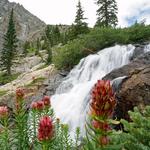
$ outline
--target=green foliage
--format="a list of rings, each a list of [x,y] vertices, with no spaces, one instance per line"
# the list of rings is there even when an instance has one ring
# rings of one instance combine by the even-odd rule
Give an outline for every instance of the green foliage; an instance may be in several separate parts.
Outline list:
[[[56,24],[56,26],[48,25],[47,26],[45,31],[46,39],[44,40],[48,40],[48,41],[50,45],[50,47],[54,47],[52,46],[56,45],[60,43],[60,39],[61,35],[59,28]]]
[[[30,42],[30,44],[27,50],[29,54],[30,53],[36,53],[36,47],[34,42]]]
[[[39,53],[41,46],[40,40],[39,37],[36,41],[36,48],[35,55],[39,55]]]
[[[124,131],[126,132],[120,132],[120,134],[116,134],[116,137],[112,140],[116,141],[115,140],[119,143],[115,143],[119,145],[119,144],[123,146],[121,147],[125,149],[123,150],[135,150],[133,149],[140,150],[149,150],[150,148],[150,132],[149,134],[150,126],[150,106],[147,106],[144,110],[140,110],[136,107],[135,107],[133,112],[131,111],[129,111],[130,119],[131,117],[132,122],[129,122],[123,119],[121,121],[124,127]]]
[[[81,50],[84,50],[84,45],[83,43],[84,41],[80,39],[76,39],[72,41],[71,41],[67,44],[64,46],[60,47],[56,49],[55,48],[54,54],[52,60],[54,64],[55,64],[57,68],[62,69],[62,68],[69,69],[70,69],[80,61],[80,59],[84,57],[85,56],[84,51]]]
[[[4,37],[4,40],[2,52],[0,60],[1,60],[1,65],[2,69],[7,71],[7,75],[8,73],[10,76],[11,72],[11,68],[14,63],[13,61],[15,58],[15,56],[17,52],[16,53],[17,43],[16,45],[17,41],[16,34],[15,25],[13,17],[14,17],[13,8],[12,10],[9,18],[9,22],[7,32]]]
[[[14,74],[10,75],[9,75],[5,73],[0,73],[0,85],[3,85],[12,81],[16,79],[17,79],[17,77],[21,74],[19,73]]]
[[[50,100],[48,96],[46,96],[41,100],[36,102],[32,102],[29,113],[27,112],[24,97],[24,93],[22,89],[17,89],[16,93],[15,110],[13,116],[13,127],[12,129],[11,124],[12,120],[9,120],[9,112],[7,107],[3,106],[0,109],[0,122],[3,126],[3,128],[0,133],[0,142],[1,146],[0,149],[11,150],[11,149],[26,150],[32,149],[39,150],[52,150],[50,149],[57,150],[78,150],[79,139],[80,133],[79,129],[77,129],[76,133],[77,133],[75,143],[71,138],[69,132],[69,126],[65,124],[61,124],[60,120],[55,118],[53,109],[51,107]],[[51,132],[53,134],[47,134],[47,132]],[[49,122],[48,118],[53,122]],[[40,120],[43,120],[44,117],[44,122]]]
[[[132,44],[146,41],[150,40],[150,25],[137,24],[127,28],[116,28],[118,29],[111,28],[107,28],[97,27],[93,29],[89,33],[84,35],[80,35],[80,37],[79,38],[69,42],[65,45],[54,50],[53,63],[60,69],[65,68],[69,69],[71,68],[78,63],[79,63],[80,59],[92,53],[93,54],[98,53],[96,52],[104,48],[115,45],[116,44]]]
[[[52,50],[53,49],[49,48],[47,50],[48,55],[46,65],[47,65],[51,64],[52,60]]]
[[[69,126],[66,124],[61,124],[61,120],[55,117],[54,112],[51,106],[50,100],[46,95],[42,100],[36,102],[32,102],[29,112],[27,111],[24,98],[24,93],[22,89],[18,89],[16,93],[16,98],[14,106],[15,110],[10,120],[9,117],[10,115],[7,106],[0,106],[0,123],[2,126],[0,133],[0,149],[11,150],[11,149],[26,150],[30,149],[41,150],[103,150],[150,150],[150,132],[149,134],[150,126],[150,106],[147,106],[143,109],[139,109],[135,107],[133,112],[129,110],[129,115],[131,119],[131,123],[123,119],[120,121],[123,125],[123,131],[107,130],[109,124],[118,124],[118,121],[112,120],[104,116],[102,117],[94,116],[95,112],[93,109],[90,115],[94,120],[90,122],[87,122],[87,136],[80,142],[80,129],[77,127],[76,132],[75,140],[72,139],[69,133]],[[110,105],[104,101],[102,101],[102,105],[104,104],[105,107],[101,107],[100,112],[104,115],[110,115],[109,111],[107,110]],[[49,131],[48,126],[52,129],[49,130],[53,131],[51,135],[45,139],[40,140],[39,133],[43,134],[43,137]],[[52,127],[49,122],[45,119],[41,124],[41,119],[45,116],[51,118],[52,122]],[[39,129],[39,125],[43,127],[40,131]],[[103,138],[98,138],[101,133]],[[101,97],[105,100],[106,95]],[[105,124],[106,118],[107,118],[107,125]],[[102,142],[100,147],[99,142]],[[95,94],[96,98],[98,93]],[[101,86],[97,86],[98,89]],[[93,102],[92,105],[96,105]],[[93,122],[95,119],[97,122]],[[47,124],[47,126],[44,125]]]
[[[28,53],[30,48],[30,42],[28,41],[26,41],[23,46],[23,53],[25,57]]]
[[[112,26],[112,27],[116,26],[118,22],[117,15],[117,10],[118,10],[116,1],[114,0],[96,0],[96,4],[97,4],[99,8],[98,7],[97,14],[98,18],[97,19],[96,26],[107,27]]]

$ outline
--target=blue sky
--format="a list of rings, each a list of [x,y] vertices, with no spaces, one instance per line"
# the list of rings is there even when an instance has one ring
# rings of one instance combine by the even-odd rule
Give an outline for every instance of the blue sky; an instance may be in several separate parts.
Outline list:
[[[75,15],[76,11],[76,5],[78,1],[79,0],[8,0],[12,2],[14,2],[13,1],[21,4],[32,13],[48,24],[71,24],[74,20]],[[116,0],[118,4],[118,12],[119,26],[123,27],[128,26],[132,24],[137,20],[140,21],[144,19],[146,19],[146,23],[150,25],[150,0]],[[82,5],[84,10],[85,10],[85,17],[89,19],[87,21],[91,27],[94,25],[96,20],[96,11],[97,7],[94,2],[96,1],[94,0],[81,0]]]

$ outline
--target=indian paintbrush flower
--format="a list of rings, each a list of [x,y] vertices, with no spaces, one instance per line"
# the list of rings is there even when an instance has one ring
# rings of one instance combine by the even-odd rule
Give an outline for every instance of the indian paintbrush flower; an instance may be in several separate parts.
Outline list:
[[[111,128],[108,122],[108,120],[112,115],[113,112],[116,105],[115,95],[113,91],[111,84],[110,86],[110,81],[98,80],[98,81],[95,85],[92,91],[92,99],[90,105],[90,111],[89,115],[91,116],[91,124],[94,129],[94,130],[98,131],[99,134],[96,134],[98,139],[101,146],[109,144],[110,141],[107,135],[109,134],[107,132],[111,130]]]
[[[95,115],[106,117],[110,117],[111,116],[113,111],[116,104],[115,98],[115,94],[113,92],[112,86],[110,85],[110,81],[108,81],[98,80],[98,81],[95,85],[92,92],[92,101],[90,105],[91,107],[91,112],[94,116]]]
[[[54,135],[54,128],[52,120],[49,116],[43,116],[40,120],[39,124],[38,133],[38,140],[41,141],[48,141],[52,139]]]
[[[8,115],[8,110],[7,106],[0,106],[0,118],[6,118]]]
[[[50,107],[51,103],[50,102],[50,97],[48,96],[44,96],[42,100],[44,103],[44,104],[46,107]]]
[[[43,99],[36,102],[32,102],[30,107],[31,107],[32,110],[36,110],[40,111],[46,108],[49,108],[51,105],[50,101],[50,97],[48,96],[44,96]]]
[[[22,99],[24,96],[24,90],[22,89],[17,89],[16,92],[16,99]]]

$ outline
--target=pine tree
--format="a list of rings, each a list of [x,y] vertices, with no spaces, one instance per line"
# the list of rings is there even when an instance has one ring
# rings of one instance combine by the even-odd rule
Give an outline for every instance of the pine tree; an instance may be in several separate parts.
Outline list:
[[[74,30],[75,34],[74,32],[75,36],[86,33],[89,31],[87,23],[84,21],[86,18],[84,18],[84,12],[82,8],[80,0],[79,1],[77,7],[76,18],[75,16],[74,27],[73,25],[74,29],[73,32]]]
[[[23,46],[23,55],[26,56],[27,56],[28,52],[28,49],[30,49],[30,42],[28,41],[26,41]]]
[[[99,7],[98,11],[97,9],[97,14],[98,18],[97,19],[96,26],[109,27],[109,26],[114,27],[116,26],[118,22],[117,15],[118,7],[117,9],[117,4],[115,0],[96,0],[96,3]]]
[[[35,55],[39,55],[40,48],[41,48],[40,40],[39,37],[36,41],[36,48]]]
[[[46,48],[48,56],[47,55],[46,65],[47,65],[51,64],[52,60],[52,49],[48,40],[46,42],[47,48]]]
[[[55,45],[59,43],[60,42],[60,38],[61,36],[60,31],[58,25],[56,25],[53,29],[53,35],[54,43]]]
[[[4,41],[1,57],[1,66],[3,70],[6,70],[8,75],[11,75],[11,68],[14,62],[12,61],[15,59],[17,44],[17,38],[16,34],[15,25],[13,17],[14,15],[13,10],[12,8],[11,13],[9,18],[9,22],[7,31],[5,35],[4,36]]]

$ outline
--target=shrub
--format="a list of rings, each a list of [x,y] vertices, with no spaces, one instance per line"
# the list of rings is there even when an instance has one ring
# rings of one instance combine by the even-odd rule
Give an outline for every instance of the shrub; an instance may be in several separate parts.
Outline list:
[[[73,66],[77,64],[80,60],[82,58],[85,56],[86,56],[83,50],[84,48],[84,42],[81,38],[81,40],[77,39],[75,40],[74,40],[70,42],[64,46],[61,47],[56,49],[54,52],[54,55],[52,59],[53,63],[55,64],[57,68],[61,69],[65,68],[66,69],[71,69],[72,67]]]
[[[53,62],[59,70],[60,69],[64,69],[68,68],[69,69],[71,68],[78,63],[79,63],[80,59],[92,53],[94,53],[93,54],[102,49],[107,47],[112,46],[116,44],[130,44],[147,41],[150,40],[150,26],[146,26],[142,24],[137,24],[127,28],[122,28],[124,29],[119,28],[115,29],[116,28],[103,28],[97,27],[91,30],[92,31],[87,34],[78,36],[78,39],[76,39],[67,43],[67,44],[54,50],[53,51]]]
[[[135,107],[133,112],[131,111],[129,111],[129,115],[132,121],[130,122],[127,121],[123,119],[121,121],[122,125],[123,123],[124,131],[120,131],[116,132],[115,130],[114,134],[113,139],[116,144],[116,145],[120,145],[120,149],[129,150],[149,150],[150,148],[150,132],[149,134],[150,126],[150,106],[145,106],[147,107],[143,109],[145,110],[140,110],[136,107]]]

